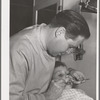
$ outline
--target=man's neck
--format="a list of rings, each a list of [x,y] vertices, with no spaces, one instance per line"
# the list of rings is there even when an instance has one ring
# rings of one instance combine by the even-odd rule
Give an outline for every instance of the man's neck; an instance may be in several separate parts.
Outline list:
[[[41,31],[40,36],[40,40],[43,46],[44,50],[47,50],[47,44],[50,38],[50,34],[51,30],[48,25],[43,25],[41,28],[40,33]]]

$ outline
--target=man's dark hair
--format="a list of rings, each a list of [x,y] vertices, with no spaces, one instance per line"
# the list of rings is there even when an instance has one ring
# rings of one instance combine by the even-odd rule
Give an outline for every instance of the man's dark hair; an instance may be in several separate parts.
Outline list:
[[[66,29],[67,35],[67,36],[71,38],[75,38],[80,35],[81,36],[82,36],[86,39],[88,39],[90,37],[90,33],[89,28],[87,23],[83,17],[83,16],[79,14],[79,13],[72,10],[66,10],[62,11],[57,14],[56,15],[52,20],[50,24],[48,24],[52,27],[64,27]]]

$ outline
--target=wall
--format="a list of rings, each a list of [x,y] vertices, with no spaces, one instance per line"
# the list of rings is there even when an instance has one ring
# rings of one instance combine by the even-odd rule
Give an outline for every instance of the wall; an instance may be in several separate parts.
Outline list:
[[[85,83],[80,85],[79,88],[82,88],[87,94],[95,99],[96,99],[96,39],[97,41],[96,37],[97,35],[96,30],[97,26],[96,28],[96,23],[97,17],[96,19],[96,14],[91,13],[85,13],[87,12],[82,13],[82,14],[87,21],[90,29],[91,35],[91,37],[87,40],[84,42],[84,48],[86,51],[86,52],[83,57],[83,60],[75,61],[74,62],[73,55],[66,56],[66,55],[62,57],[62,61],[66,63],[67,66],[68,64],[68,66],[76,69],[84,73],[86,77],[90,79],[91,80],[89,80]]]
[[[12,35],[24,28],[28,26],[32,25],[33,21],[32,23],[33,19],[33,0],[10,0],[10,35]]]
[[[36,9],[40,9],[51,5],[55,3],[61,1],[59,0],[37,0],[35,1]]]

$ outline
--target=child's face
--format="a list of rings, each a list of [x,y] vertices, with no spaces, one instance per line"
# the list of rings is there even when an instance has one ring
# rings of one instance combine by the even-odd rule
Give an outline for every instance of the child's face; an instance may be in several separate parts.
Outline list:
[[[73,85],[69,84],[70,80],[69,74],[68,76],[69,71],[68,71],[66,66],[60,66],[56,68],[55,69],[53,75],[53,81],[60,87],[65,87],[66,85],[66,88],[72,88],[72,86]]]
[[[53,79],[58,79],[58,80],[62,79],[65,80],[66,78],[67,73],[68,75],[68,71],[66,66],[60,66],[56,68],[55,68],[53,76]]]

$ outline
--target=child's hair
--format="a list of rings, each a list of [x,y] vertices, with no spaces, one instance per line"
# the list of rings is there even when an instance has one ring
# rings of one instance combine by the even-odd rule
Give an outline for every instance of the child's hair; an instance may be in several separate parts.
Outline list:
[[[55,68],[61,66],[66,66],[67,67],[65,63],[60,61],[56,61],[55,64]]]

